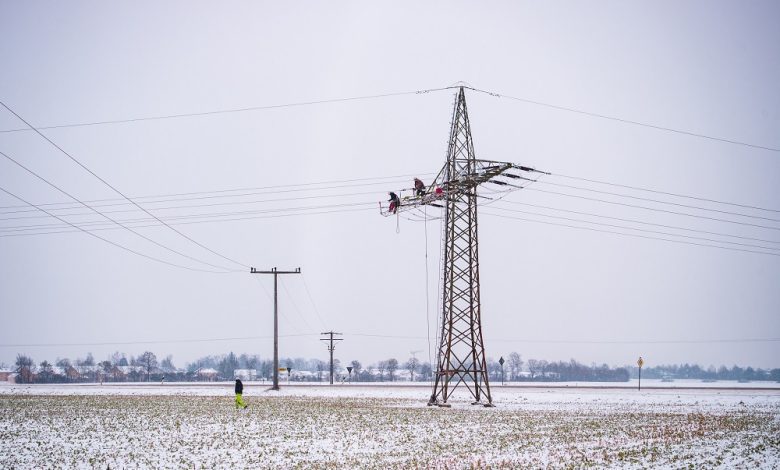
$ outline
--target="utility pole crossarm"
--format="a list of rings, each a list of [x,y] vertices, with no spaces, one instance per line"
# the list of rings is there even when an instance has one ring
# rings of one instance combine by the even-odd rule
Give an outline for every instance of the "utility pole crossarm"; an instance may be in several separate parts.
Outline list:
[[[334,341],[342,341],[343,339],[333,337],[336,335],[342,336],[342,333],[338,333],[331,331],[320,333],[323,335],[327,335],[330,337],[320,339],[320,341],[329,341],[328,349],[330,356],[330,385],[333,385],[334,371],[334,364],[333,353],[335,349]]]
[[[278,373],[279,369],[278,348],[278,288],[277,279],[279,274],[301,274],[301,268],[299,267],[294,270],[284,271],[279,270],[275,267],[270,270],[258,270],[254,267],[250,267],[250,274],[273,274],[274,280],[274,358],[273,381],[272,390],[279,390],[279,380]]]
[[[274,268],[271,270],[264,271],[260,270],[255,270],[257,269],[251,266],[250,271],[251,274],[301,274],[301,267],[297,268],[291,271],[281,271]]]
[[[420,190],[410,188],[398,190],[399,200],[396,212],[403,212],[426,205],[443,208],[448,201],[456,200],[461,196],[470,192],[483,183],[489,183],[517,189],[523,189],[523,184],[512,184],[502,178],[532,182],[536,180],[509,171],[516,170],[529,173],[537,173],[549,175],[550,173],[514,163],[489,160],[474,159],[470,160],[460,158],[449,162],[441,169],[431,184]],[[380,214],[384,216],[394,215],[390,210],[389,201],[380,203]]]

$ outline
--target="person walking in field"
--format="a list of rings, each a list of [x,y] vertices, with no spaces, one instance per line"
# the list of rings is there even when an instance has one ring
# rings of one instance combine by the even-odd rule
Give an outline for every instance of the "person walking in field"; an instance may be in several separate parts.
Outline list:
[[[241,407],[245,409],[248,405],[244,402],[242,397],[243,389],[243,384],[240,379],[236,379],[235,384],[235,401],[236,409],[240,409],[238,408]]]

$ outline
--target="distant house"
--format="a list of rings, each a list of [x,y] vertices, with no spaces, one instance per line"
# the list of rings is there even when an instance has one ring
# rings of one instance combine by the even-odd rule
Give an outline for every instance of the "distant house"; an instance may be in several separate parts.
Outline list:
[[[299,381],[316,381],[317,373],[309,371],[301,370],[293,370],[291,373],[291,379]]]
[[[215,380],[218,375],[218,370],[211,368],[201,368],[196,371],[197,377],[202,380],[206,380],[211,381]]]
[[[14,370],[6,369],[0,369],[0,381],[16,382],[15,381],[16,375],[17,375],[15,371]]]
[[[233,376],[234,378],[248,381],[252,381],[257,380],[257,371],[254,369],[235,369],[233,372]]]

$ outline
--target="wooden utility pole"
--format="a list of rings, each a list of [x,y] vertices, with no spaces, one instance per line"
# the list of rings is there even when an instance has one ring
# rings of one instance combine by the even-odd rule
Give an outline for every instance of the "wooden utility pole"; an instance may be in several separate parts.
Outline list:
[[[278,375],[279,369],[278,346],[278,291],[277,276],[280,274],[301,274],[300,266],[293,271],[280,271],[275,267],[268,271],[259,271],[252,267],[251,266],[250,271],[251,274],[273,274],[274,278],[274,351],[273,358],[274,363],[273,370],[273,381],[272,390],[279,390],[279,379]]]
[[[343,335],[340,333],[336,333],[331,331],[320,333],[323,335],[329,335],[329,338],[319,339],[322,341],[329,341],[328,350],[330,353],[330,384],[333,385],[334,381],[334,367],[333,352],[335,348],[334,341],[342,341],[343,339],[334,338],[334,335]]]

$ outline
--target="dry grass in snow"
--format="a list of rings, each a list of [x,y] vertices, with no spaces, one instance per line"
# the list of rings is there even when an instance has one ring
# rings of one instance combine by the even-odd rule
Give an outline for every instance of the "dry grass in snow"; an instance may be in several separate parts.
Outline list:
[[[149,394],[161,389],[145,389],[140,393],[113,388],[110,394],[82,393],[77,389],[0,390],[0,468],[408,468],[671,467],[748,467],[771,468],[780,466],[780,396],[778,392],[714,391],[670,392],[498,390],[494,394],[497,408],[472,407],[462,401],[449,410],[425,406],[425,391],[360,388],[286,388],[280,393],[249,387],[246,395],[251,408],[236,412],[228,385],[187,395],[183,388],[165,390],[162,395]]]

